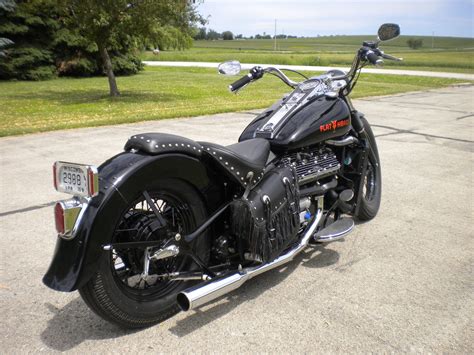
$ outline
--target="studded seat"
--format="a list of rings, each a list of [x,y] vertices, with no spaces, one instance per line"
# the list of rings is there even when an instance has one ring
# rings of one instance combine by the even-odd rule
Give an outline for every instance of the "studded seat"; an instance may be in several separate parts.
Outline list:
[[[245,186],[249,181],[252,185],[258,182],[263,176],[263,171],[270,153],[270,144],[266,139],[256,138],[227,146],[222,146],[217,144],[205,142],[198,142],[202,145],[204,153],[211,156],[235,178]]]
[[[124,149],[128,151],[132,150],[139,151],[152,155],[156,155],[166,153],[182,153],[194,156],[200,158],[205,154],[213,159],[226,170],[235,179],[244,186],[256,184],[263,176],[263,172],[270,153],[270,145],[267,140],[260,138],[251,139],[227,146],[222,146],[217,144],[205,142],[197,142],[187,138],[175,135],[162,133],[144,133],[132,136],[125,145]]]

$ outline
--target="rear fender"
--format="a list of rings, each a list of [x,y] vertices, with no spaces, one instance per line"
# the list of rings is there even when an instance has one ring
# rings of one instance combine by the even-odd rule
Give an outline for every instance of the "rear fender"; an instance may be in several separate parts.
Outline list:
[[[85,211],[75,237],[68,241],[58,237],[53,259],[43,281],[48,287],[60,291],[74,291],[86,283],[96,272],[103,253],[102,245],[110,243],[110,239],[122,213],[126,207],[136,196],[132,195],[132,186],[139,185],[146,189],[153,180],[165,178],[178,178],[190,183],[203,198],[209,210],[214,210],[222,203],[224,182],[219,181],[219,176],[210,169],[196,157],[177,153],[170,153],[152,156],[140,153],[124,152],[110,159],[99,167],[99,195],[91,199]]]

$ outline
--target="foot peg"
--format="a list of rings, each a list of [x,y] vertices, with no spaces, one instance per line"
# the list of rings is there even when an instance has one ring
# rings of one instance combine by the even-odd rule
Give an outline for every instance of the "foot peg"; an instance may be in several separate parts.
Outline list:
[[[313,237],[313,242],[324,243],[331,242],[342,238],[348,234],[353,230],[355,224],[353,219],[348,217],[344,217],[336,221],[320,231],[316,233]]]

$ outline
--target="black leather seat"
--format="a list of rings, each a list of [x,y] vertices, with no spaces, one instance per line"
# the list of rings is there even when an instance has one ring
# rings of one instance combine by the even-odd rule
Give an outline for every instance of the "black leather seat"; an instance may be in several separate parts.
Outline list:
[[[258,138],[248,140],[227,146],[222,146],[217,144],[205,142],[196,142],[187,138],[170,134],[160,133],[144,133],[132,136],[127,142],[124,149],[127,151],[134,150],[143,152],[152,155],[156,155],[166,153],[182,153],[194,156],[200,158],[205,155],[214,160],[225,169],[235,179],[244,186],[256,184],[263,176],[263,172],[270,153],[270,144],[266,139]]]
[[[203,151],[214,158],[217,162],[229,172],[241,183],[246,186],[249,181],[252,185],[258,182],[263,176],[263,172],[270,153],[270,145],[267,139],[255,138],[227,146],[222,146],[217,144],[205,142],[199,142],[203,147]]]

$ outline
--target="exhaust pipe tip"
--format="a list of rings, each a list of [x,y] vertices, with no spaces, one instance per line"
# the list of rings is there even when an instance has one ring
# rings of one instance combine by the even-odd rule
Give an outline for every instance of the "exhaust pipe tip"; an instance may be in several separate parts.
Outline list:
[[[190,310],[189,309],[191,308],[191,304],[188,298],[185,293],[182,292],[177,295],[177,303],[181,310],[185,312]]]

